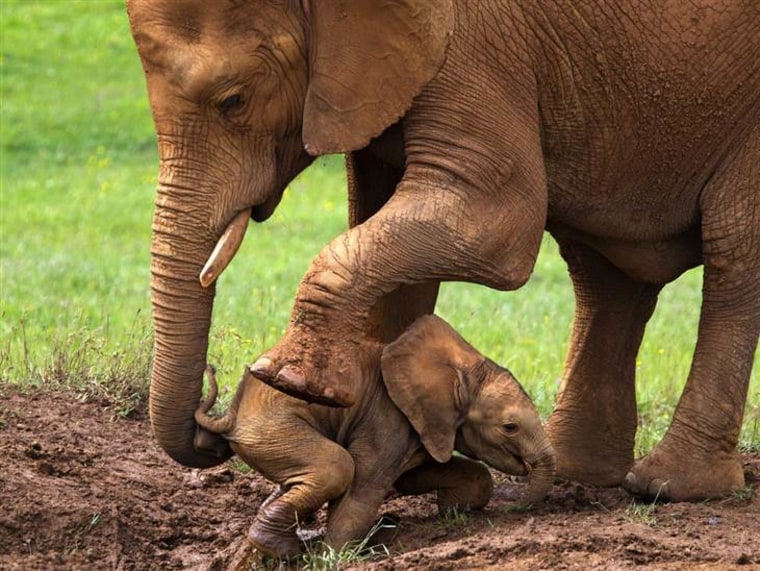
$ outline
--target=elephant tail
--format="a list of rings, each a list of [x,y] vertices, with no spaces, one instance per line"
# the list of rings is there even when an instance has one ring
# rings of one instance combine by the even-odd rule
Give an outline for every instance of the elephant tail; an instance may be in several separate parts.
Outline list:
[[[199,405],[194,414],[195,421],[203,428],[209,431],[219,434],[228,434],[234,427],[237,410],[237,394],[229,410],[222,417],[212,417],[208,413],[215,403],[218,395],[218,385],[215,376],[215,372],[213,366],[206,366],[206,375],[209,382],[209,392],[205,400]]]

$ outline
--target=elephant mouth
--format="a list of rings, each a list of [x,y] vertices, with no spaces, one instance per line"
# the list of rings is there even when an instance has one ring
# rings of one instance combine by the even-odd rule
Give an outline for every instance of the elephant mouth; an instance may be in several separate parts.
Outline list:
[[[516,468],[514,471],[514,475],[519,476],[529,476],[532,470],[531,466],[528,462],[523,459],[519,457],[515,457],[515,462]]]
[[[266,221],[273,213],[278,205],[282,197],[282,193],[276,193],[264,202],[251,208],[250,210],[252,219],[258,223]]]
[[[520,477],[529,477],[532,471],[532,465],[526,458],[520,455],[511,453],[507,453],[506,463],[507,473]]]

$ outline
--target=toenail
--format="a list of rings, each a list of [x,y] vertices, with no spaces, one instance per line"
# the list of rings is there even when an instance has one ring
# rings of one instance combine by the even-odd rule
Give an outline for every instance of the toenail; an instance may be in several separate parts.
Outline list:
[[[266,377],[268,378],[272,376],[271,369],[272,365],[272,361],[267,357],[260,357],[256,362],[249,366],[249,372],[255,376],[260,377]]]
[[[656,499],[661,496],[667,496],[668,490],[668,481],[659,478],[655,478],[650,482],[649,489],[649,495]]]
[[[306,380],[301,371],[291,366],[285,366],[277,375],[277,379],[289,385],[294,389],[301,391],[305,390],[307,386]]]

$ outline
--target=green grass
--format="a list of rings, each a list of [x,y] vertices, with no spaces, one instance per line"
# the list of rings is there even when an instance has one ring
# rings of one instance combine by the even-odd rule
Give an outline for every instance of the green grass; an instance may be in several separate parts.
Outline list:
[[[468,510],[453,506],[444,510],[442,514],[439,511],[439,517],[435,524],[445,529],[453,529],[465,526],[468,522],[470,518]]]
[[[0,373],[4,381],[25,386],[62,386],[124,400],[119,411],[128,414],[147,377],[150,350],[149,247],[153,197],[157,168],[155,141],[142,74],[121,1],[1,1],[0,6],[0,112],[2,146],[0,150]],[[276,342],[288,321],[294,290],[309,262],[322,246],[345,228],[345,179],[340,158],[322,159],[292,184],[274,218],[250,232],[238,255],[219,283],[209,360],[218,367],[221,384],[234,387],[245,365]],[[535,399],[543,415],[549,414],[558,389],[573,311],[572,289],[554,243],[547,237],[532,280],[518,292],[500,293],[469,284],[445,284],[438,309],[471,343],[493,359],[509,367]],[[646,451],[666,427],[687,375],[695,340],[702,274],[696,269],[665,289],[640,353],[638,393],[641,421],[637,450]],[[742,437],[744,448],[757,450],[760,439],[760,367],[756,358]]]
[[[377,559],[390,557],[390,550],[383,544],[376,545],[372,542],[376,534],[384,529],[396,527],[386,523],[381,519],[373,526],[361,540],[349,542],[340,549],[336,549],[321,542],[314,547],[308,547],[306,553],[301,556],[302,565],[298,568],[304,571],[327,571],[338,570],[351,565],[355,565]]]
[[[657,518],[656,516],[657,506],[656,502],[647,503],[643,503],[633,499],[626,510],[624,516],[624,521],[627,523],[638,524],[643,524],[654,528],[657,524]]]

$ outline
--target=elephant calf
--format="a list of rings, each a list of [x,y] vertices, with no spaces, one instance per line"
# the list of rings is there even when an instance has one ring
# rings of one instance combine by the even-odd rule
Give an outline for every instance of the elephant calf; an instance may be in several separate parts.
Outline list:
[[[248,535],[260,552],[283,556],[299,553],[301,546],[296,533],[296,526],[329,501],[326,542],[336,548],[367,534],[385,497],[393,489],[403,494],[417,494],[436,490],[439,511],[454,507],[483,508],[491,496],[492,478],[484,464],[462,457],[451,457],[454,450],[509,474],[532,476],[521,501],[531,503],[543,499],[552,484],[555,467],[554,454],[533,403],[511,373],[480,354],[441,319],[431,315],[420,318],[394,342],[386,346],[366,343],[362,356],[363,391],[352,408],[338,409],[304,402],[273,389],[247,372],[241,382],[228,413],[216,419],[206,415],[216,399],[216,383],[210,370],[211,393],[194,414],[197,422],[204,428],[224,435],[240,458],[271,481],[280,484],[280,490],[262,505]]]

